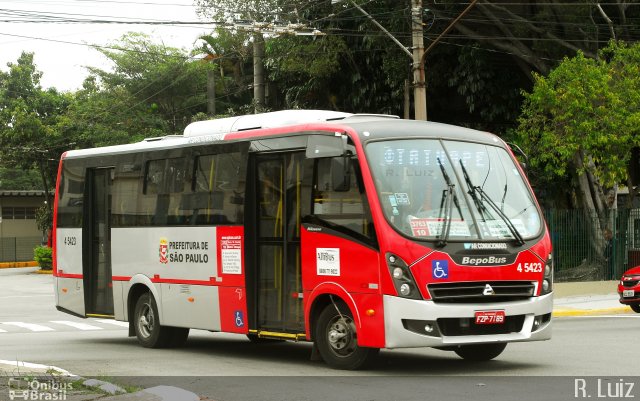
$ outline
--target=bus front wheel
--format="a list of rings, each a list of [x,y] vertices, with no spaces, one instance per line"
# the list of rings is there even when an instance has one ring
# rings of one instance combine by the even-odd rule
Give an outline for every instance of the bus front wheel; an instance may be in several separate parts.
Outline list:
[[[487,361],[495,358],[503,352],[506,347],[507,343],[497,343],[493,344],[476,344],[459,346],[453,350],[454,352],[465,360],[476,361]]]
[[[160,348],[168,346],[172,342],[173,333],[170,327],[164,327],[160,325],[158,310],[155,299],[151,294],[147,292],[138,298],[134,311],[134,327],[137,338],[141,345],[147,348]]]
[[[315,327],[315,342],[322,358],[330,367],[338,369],[353,370],[363,368],[371,364],[380,350],[376,348],[368,348],[359,346],[357,342],[357,333],[352,314],[347,306],[341,303],[337,304],[332,303],[325,307],[317,319]]]

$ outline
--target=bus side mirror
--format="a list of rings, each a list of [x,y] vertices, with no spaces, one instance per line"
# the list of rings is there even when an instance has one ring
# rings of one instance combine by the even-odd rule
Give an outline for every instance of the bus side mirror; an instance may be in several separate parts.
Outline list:
[[[306,153],[306,157],[310,159],[336,157],[346,155],[346,139],[341,136],[315,135],[312,135],[308,137]]]
[[[528,168],[527,163],[523,162],[519,162],[520,166],[525,173],[526,174],[528,174]]]
[[[338,192],[345,192],[349,191],[351,186],[350,179],[351,178],[350,171],[350,158],[347,156],[342,156],[338,157],[331,158],[331,184],[333,191]]]

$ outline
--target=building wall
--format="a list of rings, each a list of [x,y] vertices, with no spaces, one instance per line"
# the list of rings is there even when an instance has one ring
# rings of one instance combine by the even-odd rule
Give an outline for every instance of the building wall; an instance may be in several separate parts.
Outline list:
[[[4,238],[9,237],[29,237],[42,236],[42,232],[37,227],[35,217],[35,209],[43,205],[44,201],[44,197],[32,196],[27,197],[23,196],[6,196],[0,198],[0,215],[2,219],[0,221],[0,237]]]
[[[37,227],[35,216],[35,210],[44,204],[44,196],[25,195],[9,195],[5,193],[0,193],[0,262],[28,261],[33,260],[33,248],[40,245],[46,241],[46,237]]]

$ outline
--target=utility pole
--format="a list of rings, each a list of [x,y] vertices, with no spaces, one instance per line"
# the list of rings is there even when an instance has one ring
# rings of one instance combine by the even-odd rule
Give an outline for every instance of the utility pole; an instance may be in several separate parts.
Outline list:
[[[422,18],[423,8],[422,0],[411,0],[411,13],[412,43],[413,47],[412,52],[412,66],[414,81],[414,98],[415,120],[427,120],[426,89],[424,65],[423,59],[424,49],[424,44]]]
[[[265,106],[265,94],[264,71],[264,66],[263,62],[265,50],[264,38],[262,33],[260,31],[254,35],[253,52],[254,87],[254,112],[257,114],[263,111]]]
[[[209,116],[213,117],[216,113],[216,103],[215,82],[215,78],[216,70],[208,70],[207,73],[207,112]]]

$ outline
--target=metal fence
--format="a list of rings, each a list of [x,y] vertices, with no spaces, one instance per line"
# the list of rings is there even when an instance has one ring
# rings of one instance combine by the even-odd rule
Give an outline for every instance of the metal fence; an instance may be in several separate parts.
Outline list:
[[[610,217],[604,223],[598,220],[597,215],[588,213],[582,210],[551,210],[545,211],[545,215],[551,236],[555,266],[555,281],[561,282],[568,281],[617,280],[628,267],[640,265],[640,209],[619,209],[611,212]]]
[[[6,237],[4,238],[0,238],[0,262],[21,262],[34,260],[34,248],[42,244],[42,237]]]

